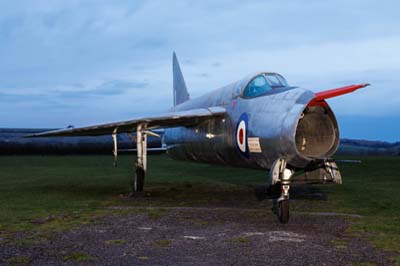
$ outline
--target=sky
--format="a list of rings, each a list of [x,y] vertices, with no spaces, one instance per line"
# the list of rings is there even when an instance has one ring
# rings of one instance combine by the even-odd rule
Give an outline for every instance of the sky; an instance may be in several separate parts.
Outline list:
[[[341,137],[373,140],[400,141],[400,18],[400,1],[325,1],[303,0],[281,1],[230,1],[226,0],[180,1],[151,0],[119,1],[86,0],[46,1],[42,0],[28,1],[0,1],[0,127],[62,128],[71,125],[77,126],[130,119],[142,115],[160,113],[172,107],[172,52],[176,51],[192,98],[240,79],[253,72],[268,71],[281,73],[291,85],[307,88],[315,92],[356,83],[369,82],[371,86],[351,94],[328,100],[339,121]]]

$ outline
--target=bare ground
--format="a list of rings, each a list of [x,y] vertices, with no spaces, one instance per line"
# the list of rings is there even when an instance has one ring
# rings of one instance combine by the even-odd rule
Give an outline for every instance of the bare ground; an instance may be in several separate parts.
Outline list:
[[[92,223],[48,236],[25,232],[14,234],[12,239],[6,238],[0,239],[0,265],[280,265],[391,265],[390,254],[376,249],[361,237],[354,237],[345,232],[350,220],[346,215],[337,215],[333,213],[317,213],[312,215],[299,212],[292,213],[290,224],[284,225],[278,223],[276,217],[268,210],[257,205],[258,209],[247,209],[240,207],[163,207],[141,208],[116,206],[108,207],[109,215],[97,219]],[[27,238],[33,240],[29,242],[18,241]],[[269,206],[270,201],[264,201],[265,208]],[[362,219],[362,217],[354,217],[350,219]]]

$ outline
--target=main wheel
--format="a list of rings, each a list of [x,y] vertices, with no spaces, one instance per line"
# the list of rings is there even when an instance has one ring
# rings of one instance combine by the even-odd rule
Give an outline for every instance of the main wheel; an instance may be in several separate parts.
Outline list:
[[[287,199],[279,201],[278,206],[278,218],[281,223],[288,223],[289,219],[289,201],[290,200]]]
[[[133,184],[133,191],[136,192],[142,192],[144,187],[144,183],[145,173],[144,169],[140,168],[136,168],[135,176]]]

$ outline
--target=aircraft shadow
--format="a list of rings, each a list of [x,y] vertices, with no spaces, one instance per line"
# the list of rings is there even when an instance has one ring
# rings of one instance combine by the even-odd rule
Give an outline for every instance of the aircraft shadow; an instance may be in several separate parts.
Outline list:
[[[302,184],[296,184],[291,186],[290,191],[290,199],[309,200],[316,200],[323,201],[327,200],[327,194],[318,187],[317,186]],[[265,199],[273,199],[279,197],[280,191],[274,191],[270,189],[266,186],[256,186],[255,189],[255,195],[257,200],[261,201]]]

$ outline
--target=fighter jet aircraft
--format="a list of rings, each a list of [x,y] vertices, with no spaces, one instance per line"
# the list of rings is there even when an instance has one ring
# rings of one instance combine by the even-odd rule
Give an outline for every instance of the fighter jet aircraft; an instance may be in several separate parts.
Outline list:
[[[50,137],[112,135],[114,140],[114,154],[116,159],[118,150],[116,137],[118,133],[136,133],[137,157],[135,166],[136,170],[133,179],[133,192],[143,191],[147,164],[147,136],[161,136],[152,130],[161,128],[165,129],[162,141],[168,155],[175,159],[240,167],[262,169],[269,172],[267,183],[274,191],[278,191],[275,199],[276,205],[275,209],[280,222],[287,223],[289,219],[289,194],[290,186],[293,181],[301,181],[309,183],[341,183],[341,175],[336,164],[331,158],[339,146],[339,130],[335,116],[325,99],[352,92],[370,84],[352,85],[315,93],[309,90],[289,85],[282,75],[272,72],[262,72],[250,75],[226,86],[212,91],[198,98],[191,99],[188,92],[175,52],[173,58],[173,107],[164,114],[138,118],[126,121],[40,133],[29,137]]]

